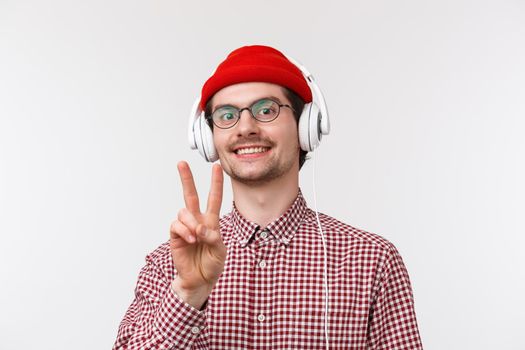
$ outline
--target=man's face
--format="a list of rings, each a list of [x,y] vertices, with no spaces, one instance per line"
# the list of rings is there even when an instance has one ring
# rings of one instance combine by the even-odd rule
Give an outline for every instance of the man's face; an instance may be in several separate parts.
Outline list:
[[[255,120],[247,109],[242,111],[239,122],[229,129],[222,129],[214,127],[213,138],[223,169],[232,179],[242,183],[254,185],[266,183],[283,176],[297,176],[299,169],[299,149],[297,123],[291,109],[286,107],[281,107],[278,117],[273,121],[266,123]],[[255,101],[269,97],[282,104],[290,105],[290,101],[286,98],[282,87],[271,83],[251,82],[232,85],[222,89],[213,96],[212,103],[212,112],[220,105],[231,105],[240,109],[252,105]]]

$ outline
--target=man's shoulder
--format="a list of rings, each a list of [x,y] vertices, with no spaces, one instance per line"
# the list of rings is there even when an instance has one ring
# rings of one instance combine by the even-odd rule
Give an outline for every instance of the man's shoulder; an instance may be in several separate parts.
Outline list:
[[[151,259],[156,260],[163,259],[167,256],[170,256],[170,242],[166,241],[153,250],[152,252],[148,254],[148,258]]]
[[[146,256],[146,263],[149,265],[153,265],[160,269],[166,274],[171,275],[173,271],[173,263],[171,255],[170,245],[169,241],[163,243],[151,252]]]
[[[376,233],[370,232],[366,230],[358,228],[326,214],[319,213],[319,219],[324,232],[334,240],[340,244],[358,245],[362,247],[368,247],[381,250],[385,252],[389,252],[396,249],[394,245],[387,239],[381,235]],[[315,217],[315,211],[311,214]],[[315,221],[314,224],[318,224]]]

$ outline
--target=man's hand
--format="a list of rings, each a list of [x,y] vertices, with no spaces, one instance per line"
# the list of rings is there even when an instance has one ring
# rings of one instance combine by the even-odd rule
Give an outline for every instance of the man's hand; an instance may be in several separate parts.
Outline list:
[[[201,308],[222,272],[226,255],[226,248],[221,239],[219,225],[219,220],[223,191],[223,174],[220,165],[214,165],[212,169],[212,181],[206,211],[201,214],[199,200],[191,170],[186,162],[179,162],[178,168],[183,188],[185,207],[179,211],[177,220],[172,223],[170,229],[170,244],[172,259],[178,275],[172,283],[173,290],[186,302],[196,308]]]

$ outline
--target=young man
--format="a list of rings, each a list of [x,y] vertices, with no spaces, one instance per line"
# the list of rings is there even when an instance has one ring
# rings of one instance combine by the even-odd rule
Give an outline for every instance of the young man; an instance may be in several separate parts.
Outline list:
[[[408,275],[401,258],[394,246],[382,237],[354,228],[324,214],[318,214],[308,208],[299,188],[299,170],[306,152],[300,148],[298,122],[303,104],[312,102],[312,92],[301,71],[277,50],[264,46],[246,46],[233,51],[208,80],[202,90],[200,105],[206,113],[212,132],[213,145],[221,164],[212,167],[212,183],[205,212],[201,212],[193,178],[188,164],[182,161],[178,166],[186,204],[170,227],[170,242],[162,245],[146,258],[147,263],[140,273],[134,299],[120,326],[114,349],[351,349],[422,349],[415,316],[413,298]],[[231,213],[219,219],[223,181],[222,169],[231,177],[234,201]]]

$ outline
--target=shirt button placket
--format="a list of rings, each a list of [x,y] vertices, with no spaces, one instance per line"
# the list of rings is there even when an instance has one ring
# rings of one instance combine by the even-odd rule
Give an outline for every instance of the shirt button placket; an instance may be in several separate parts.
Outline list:
[[[269,240],[271,236],[267,230],[263,230],[258,233],[256,237],[257,241],[254,251],[255,252],[253,266],[255,278],[255,295],[253,309],[255,312],[252,317],[255,324],[253,339],[253,344],[254,348],[265,347],[269,341],[267,337],[270,331],[272,326],[271,315],[272,311],[270,297],[269,295],[273,281],[272,271],[269,268],[270,264],[273,263],[273,246]]]

